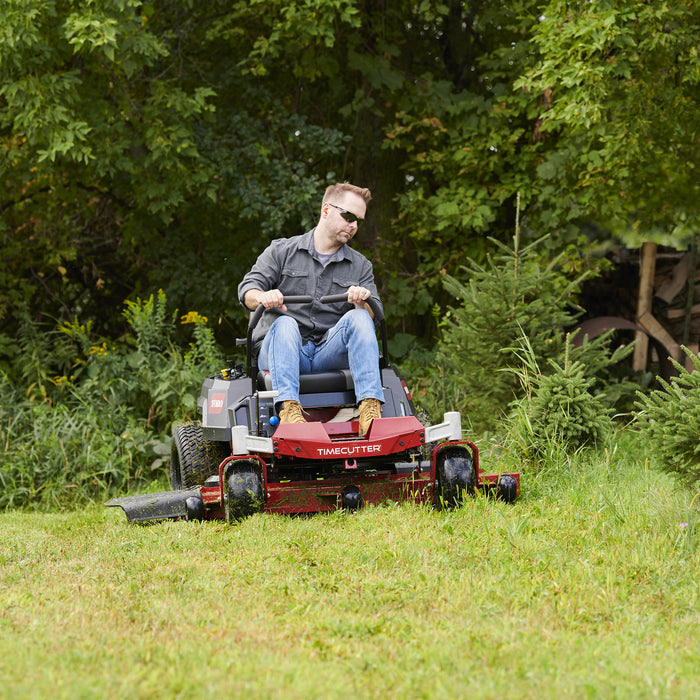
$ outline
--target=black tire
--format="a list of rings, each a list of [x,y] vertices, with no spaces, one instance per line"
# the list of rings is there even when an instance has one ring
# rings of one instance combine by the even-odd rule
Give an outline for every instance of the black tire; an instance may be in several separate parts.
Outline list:
[[[170,474],[172,489],[180,490],[203,484],[208,477],[218,473],[219,466],[222,460],[231,454],[230,446],[226,443],[214,441],[206,441],[203,436],[202,425],[198,422],[191,422],[176,425],[173,429],[173,434],[171,446]]]
[[[497,490],[497,497],[507,503],[512,503],[517,497],[517,487],[518,485],[516,479],[510,475],[503,475],[498,479]]]
[[[475,491],[477,476],[471,452],[463,446],[456,445],[446,447],[438,452],[436,464],[436,478],[437,482],[434,499],[437,508],[450,508],[461,505],[466,494],[472,496]]]
[[[233,524],[258,512],[262,512],[264,508],[263,482],[260,473],[252,467],[244,466],[233,466],[226,474],[225,488],[226,496],[225,508],[227,523]]]

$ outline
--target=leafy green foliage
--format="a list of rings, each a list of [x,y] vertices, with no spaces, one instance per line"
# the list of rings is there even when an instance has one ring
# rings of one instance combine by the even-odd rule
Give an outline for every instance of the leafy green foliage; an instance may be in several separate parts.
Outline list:
[[[4,155],[0,165],[0,175],[5,186],[0,205],[3,215],[0,229],[6,264],[0,282],[0,319],[16,330],[15,308],[26,302],[34,311],[65,322],[76,314],[100,322],[102,332],[119,323],[114,313],[132,290],[136,269],[149,270],[140,253],[144,241],[159,234],[159,229],[195,192],[207,197],[214,193],[213,170],[196,149],[196,127],[211,114],[211,87],[183,83],[172,70],[173,24],[163,16],[166,31],[137,0],[112,0],[97,4],[87,0],[73,3],[32,0],[10,0],[0,6],[0,25],[4,37],[0,44],[0,126]]]
[[[167,432],[173,420],[191,416],[196,410],[196,394],[203,378],[222,363],[220,353],[206,318],[194,311],[181,317],[180,322],[185,325],[193,324],[193,339],[184,353],[175,342],[177,313],[168,313],[166,296],[162,291],[155,297],[127,303],[124,315],[134,335],[128,333],[118,344],[103,338],[90,338],[89,328],[77,323],[63,325],[60,330],[83,348],[83,356],[77,358],[72,377],[61,376],[55,380],[62,395],[71,394],[93,406],[128,406],[133,413],[146,419],[146,425],[158,433]]]
[[[0,237],[5,264],[0,273],[0,322],[11,336],[18,330],[17,308],[25,301],[34,312],[65,323],[75,316],[96,322],[98,331],[113,335],[124,298],[146,297],[160,287],[177,306],[195,309],[231,327],[244,324],[235,285],[270,238],[298,232],[314,224],[320,195],[329,182],[348,179],[370,186],[375,196],[358,245],[374,259],[382,293],[395,309],[388,319],[397,331],[432,342],[438,330],[430,309],[448,304],[441,271],[454,276],[466,254],[483,265],[488,247],[484,234],[507,241],[518,192],[523,199],[523,236],[531,241],[532,231],[551,230],[554,255],[586,233],[609,240],[601,231],[611,220],[630,219],[638,236],[655,227],[692,227],[696,221],[694,163],[697,8],[691,5],[651,8],[637,0],[571,9],[565,3],[519,0],[510,3],[423,1],[370,4],[349,0],[200,3],[182,0],[153,5],[136,0],[10,1],[0,4],[0,138],[3,150]]]
[[[687,485],[696,489],[700,481],[700,360],[697,355],[684,347],[684,352],[691,360],[695,369],[689,373],[680,363],[673,361],[679,375],[668,382],[659,377],[662,388],[653,391],[648,394],[638,393],[636,425],[641,438],[654,446],[654,461],[659,468],[674,475]]]
[[[519,389],[512,374],[501,370],[513,366],[513,355],[508,349],[514,346],[522,335],[528,336],[535,357],[540,363],[558,356],[563,347],[563,329],[571,326],[580,310],[574,302],[580,283],[596,271],[592,263],[584,272],[578,269],[582,262],[563,253],[550,261],[542,261],[541,243],[533,243],[520,250],[493,241],[498,253],[488,256],[486,266],[471,260],[462,269],[462,280],[444,275],[444,286],[461,304],[449,310],[440,323],[442,335],[436,349],[435,362],[421,368],[422,376],[413,377],[416,397],[432,415],[441,415],[444,410],[460,410],[477,430],[495,427]]]
[[[550,372],[542,374],[532,347],[526,338],[521,339],[520,347],[516,354],[522,362],[522,367],[516,372],[525,393],[523,398],[514,402],[514,410],[511,419],[511,437],[520,452],[529,460],[536,460],[552,450],[553,445],[566,452],[578,450],[583,447],[601,445],[608,436],[612,427],[610,413],[601,396],[592,394],[594,378],[586,375],[586,366],[580,361],[571,359],[570,340],[567,336],[562,365],[549,358]]]
[[[533,28],[532,42],[539,54],[535,63],[514,85],[550,97],[541,112],[541,132],[559,142],[538,168],[538,174],[553,183],[557,181],[583,205],[593,210],[601,222],[606,220],[634,246],[651,235],[674,234],[676,244],[697,230],[698,210],[697,181],[693,166],[698,157],[700,58],[697,49],[697,27],[700,9],[696,3],[662,3],[651,5],[640,0],[578,4],[553,0],[543,5],[540,21]]]
[[[42,332],[27,320],[14,363],[25,366],[28,385],[14,385],[6,372],[0,372],[0,440],[6,450],[0,470],[0,507],[20,506],[45,508],[66,507],[114,493],[122,493],[162,477],[170,451],[170,428],[173,421],[195,418],[196,399],[203,378],[220,366],[220,352],[205,318],[193,310],[179,319],[168,310],[164,292],[128,304],[123,312],[131,330],[117,342],[94,336],[91,324],[65,323],[53,335]],[[193,328],[184,351],[177,342],[185,327]],[[55,374],[60,366],[67,372]]]

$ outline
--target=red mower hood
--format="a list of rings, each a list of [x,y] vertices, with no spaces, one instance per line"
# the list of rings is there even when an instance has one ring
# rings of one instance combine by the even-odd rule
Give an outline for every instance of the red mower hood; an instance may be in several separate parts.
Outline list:
[[[327,423],[315,422],[279,425],[272,438],[274,454],[314,460],[323,459],[349,459],[367,457],[378,457],[402,452],[408,449],[419,447],[425,443],[425,429],[415,417],[406,417],[380,418],[373,421],[366,436],[362,438],[357,436],[358,428],[357,421],[341,423]]]

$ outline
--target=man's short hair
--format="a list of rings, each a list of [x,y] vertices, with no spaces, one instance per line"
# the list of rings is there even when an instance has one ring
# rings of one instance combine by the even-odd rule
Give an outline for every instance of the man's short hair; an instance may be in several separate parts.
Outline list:
[[[329,201],[347,192],[351,192],[362,197],[365,203],[368,203],[372,199],[370,190],[367,188],[362,188],[346,182],[344,183],[337,183],[328,187],[325,192],[323,200],[324,202]]]

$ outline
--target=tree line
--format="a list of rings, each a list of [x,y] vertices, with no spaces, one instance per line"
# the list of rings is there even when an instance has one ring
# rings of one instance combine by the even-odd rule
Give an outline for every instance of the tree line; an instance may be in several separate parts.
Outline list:
[[[483,260],[492,249],[489,237],[505,243],[513,237],[518,197],[523,241],[550,235],[546,256],[571,248],[580,256],[615,239],[631,245],[661,236],[680,245],[696,231],[700,204],[697,175],[700,63],[697,47],[700,12],[697,3],[516,1],[400,0],[391,3],[366,0],[166,0],[5,0],[0,7],[0,105],[1,173],[0,360],[5,366],[23,316],[54,325],[77,317],[108,334],[120,333],[122,302],[163,290],[172,304],[219,321],[228,338],[240,332],[245,315],[235,299],[236,283],[271,238],[297,233],[314,225],[322,192],[328,183],[344,179],[372,188],[374,199],[357,246],[374,260],[382,294],[389,303],[393,336],[432,339],[436,332],[435,310],[455,302],[443,285],[445,273],[456,275],[466,259]]]

